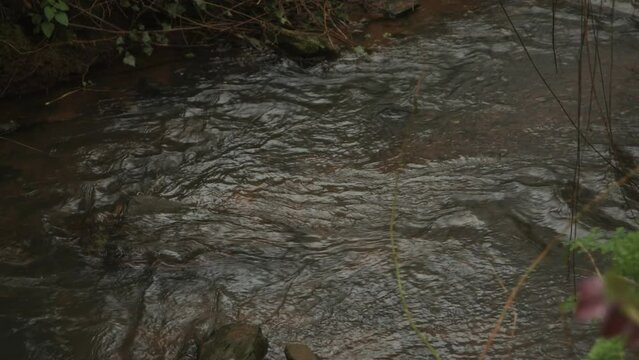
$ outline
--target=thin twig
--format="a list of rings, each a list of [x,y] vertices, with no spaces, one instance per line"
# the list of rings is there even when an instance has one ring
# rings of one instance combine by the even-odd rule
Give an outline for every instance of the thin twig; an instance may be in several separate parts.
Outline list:
[[[554,247],[560,242],[563,236],[554,237],[539,254],[535,258],[520,277],[515,287],[513,287],[491,332],[478,359],[482,360],[485,358],[501,328],[502,324],[507,312],[512,306],[519,293],[531,275]],[[639,166],[627,174],[621,179],[609,185],[605,190],[601,192],[592,200],[584,206],[580,212],[576,214],[574,221],[579,221],[584,214],[588,213],[590,209],[605,199],[614,188],[622,186],[639,173]],[[562,233],[569,229],[567,226]],[[566,225],[571,226],[572,224]]]
[[[39,149],[23,143],[3,136],[0,136],[0,140],[4,140],[11,143],[21,146],[26,148],[43,154],[48,155],[47,153]]]

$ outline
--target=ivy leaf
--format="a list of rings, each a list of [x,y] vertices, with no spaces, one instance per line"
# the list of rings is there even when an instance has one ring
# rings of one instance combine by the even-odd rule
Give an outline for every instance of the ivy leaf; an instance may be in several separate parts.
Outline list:
[[[153,52],[153,47],[149,46],[145,46],[143,49],[143,51],[147,56],[151,56]]]
[[[121,46],[124,45],[124,38],[122,36],[118,36],[115,43],[117,46]]]
[[[58,0],[60,1],[56,1],[50,2],[55,8],[61,11],[65,12],[69,10],[69,6],[67,5],[66,0]]]
[[[123,59],[123,63],[130,66],[134,67],[136,66],[136,62],[135,55],[134,57],[131,53],[127,52],[124,57]]]
[[[55,16],[57,12],[56,9],[50,6],[45,6],[44,9],[44,14],[47,19],[47,20],[51,21]]]
[[[145,44],[147,44],[151,43],[151,38],[148,32],[146,31],[145,30],[142,34],[142,36],[141,41]]]
[[[63,12],[59,12],[55,14],[55,20],[60,24],[64,26],[68,26],[69,24],[67,14]]]
[[[42,22],[40,26],[43,33],[47,38],[51,38],[52,35],[55,28],[55,25],[52,23],[48,21],[44,22]]]

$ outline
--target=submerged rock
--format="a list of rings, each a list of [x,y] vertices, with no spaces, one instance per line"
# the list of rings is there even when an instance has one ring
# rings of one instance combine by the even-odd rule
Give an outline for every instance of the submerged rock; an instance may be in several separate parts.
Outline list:
[[[202,360],[261,360],[266,356],[268,349],[268,341],[263,335],[259,326],[244,324],[229,324],[215,331],[211,338],[203,344],[199,359]]]
[[[318,360],[318,357],[313,353],[309,347],[303,344],[299,343],[290,343],[285,346],[285,355],[287,360]]]
[[[10,120],[6,122],[0,122],[0,135],[5,135],[14,132],[19,129],[19,124],[12,120]]]
[[[421,0],[374,0],[369,2],[364,6],[366,14],[365,18],[369,20],[392,19],[408,14],[414,11],[416,7],[420,5]]]
[[[165,249],[158,251],[157,256],[159,259],[165,262],[172,263],[180,263],[183,261],[183,257],[178,253],[174,251]]]
[[[394,18],[400,16],[401,16],[413,11],[419,5],[420,1],[418,0],[386,0],[385,2],[384,9],[388,17]]]
[[[193,340],[189,340],[189,342],[183,347],[178,356],[178,360],[198,360],[198,348],[197,343]]]
[[[277,44],[290,51],[302,56],[327,55],[332,55],[336,53],[336,51],[323,34],[313,33],[282,28],[275,28],[273,31],[273,35]]]

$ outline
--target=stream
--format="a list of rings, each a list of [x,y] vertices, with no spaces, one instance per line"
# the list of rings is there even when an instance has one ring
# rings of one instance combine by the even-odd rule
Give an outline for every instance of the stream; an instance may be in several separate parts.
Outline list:
[[[0,140],[0,355],[6,359],[188,359],[195,343],[221,325],[239,320],[260,325],[270,344],[268,359],[282,359],[285,342],[304,341],[324,359],[430,359],[428,351],[407,323],[397,289],[389,232],[390,212],[397,211],[396,239],[407,304],[420,331],[427,334],[444,359],[478,358],[511,288],[535,257],[555,237],[563,238],[525,285],[488,355],[490,359],[565,359],[585,356],[596,335],[596,328],[561,318],[559,305],[572,293],[565,243],[569,235],[578,135],[535,71],[497,2],[484,0],[472,10],[428,17],[425,9],[413,16],[408,35],[387,34],[390,43],[366,55],[349,53],[336,60],[308,66],[270,55],[245,60],[222,56],[196,60],[173,70],[171,81],[148,90],[129,90],[82,105],[64,121],[41,122],[5,136],[14,142]],[[556,14],[557,74],[553,62],[551,1],[512,0],[505,6],[538,66],[574,120],[577,107],[580,10],[577,1],[561,1]],[[604,15],[595,15],[604,78],[609,78],[610,40],[614,28],[614,70],[612,74],[612,113],[616,146],[632,160],[639,156],[639,12],[629,1],[616,1],[613,26],[609,21],[610,2],[602,3]],[[580,207],[589,203],[618,177],[610,168],[609,141],[598,109],[607,105],[600,97],[588,113],[590,86],[585,75],[581,125],[592,146],[580,143]],[[580,218],[576,233],[583,236],[591,229],[639,228],[635,219],[639,198],[615,188]],[[580,276],[592,270],[587,260],[578,258],[576,268]],[[38,148],[41,152],[18,146],[15,141]],[[595,86],[602,97],[599,77]]]

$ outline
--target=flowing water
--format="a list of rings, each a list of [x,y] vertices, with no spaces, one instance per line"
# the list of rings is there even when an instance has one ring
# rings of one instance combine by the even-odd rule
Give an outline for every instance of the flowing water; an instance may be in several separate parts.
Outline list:
[[[176,71],[173,81],[150,92],[131,91],[104,98],[65,120],[27,127],[11,135],[9,139],[38,147],[44,154],[0,141],[0,255],[0,350],[4,359],[188,359],[194,343],[219,325],[237,320],[260,324],[270,341],[269,359],[283,359],[282,344],[302,340],[326,359],[426,359],[430,357],[405,320],[394,274],[388,227],[395,195],[397,204],[397,243],[407,302],[419,329],[429,335],[445,359],[477,358],[506,298],[506,292],[545,245],[557,236],[568,237],[577,148],[576,132],[533,69],[499,6],[487,1],[470,12],[411,19],[410,33],[367,56],[346,55],[336,61],[303,67],[289,60],[266,58],[242,63],[221,57],[198,62]],[[561,321],[559,304],[572,293],[564,245],[554,249],[520,294],[488,358],[563,359],[584,354],[594,338],[594,328]],[[510,1],[507,9],[544,75],[575,119],[580,10],[575,3],[561,1],[556,16],[557,75],[553,62],[550,1]],[[639,24],[630,2],[617,1],[615,23],[611,25],[606,15],[595,16],[604,75],[608,77],[610,30],[614,29],[613,113],[616,145],[630,158],[639,156]],[[581,204],[587,204],[616,177],[593,148],[609,159],[608,142],[598,109],[606,106],[597,77],[599,100],[593,101],[591,118],[583,111],[582,127],[594,147],[582,143],[580,187]],[[582,235],[590,228],[638,228],[631,210],[638,202],[615,190],[582,217],[577,231]],[[579,260],[576,271],[586,274],[589,263]],[[588,109],[589,85],[585,85],[583,108]]]

